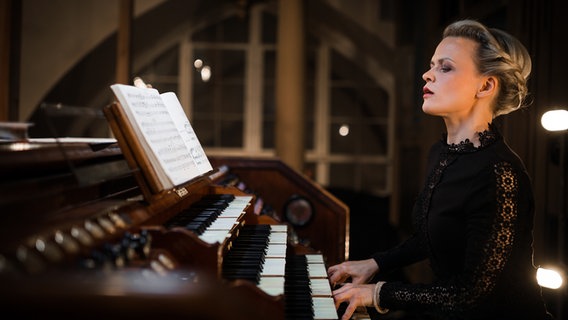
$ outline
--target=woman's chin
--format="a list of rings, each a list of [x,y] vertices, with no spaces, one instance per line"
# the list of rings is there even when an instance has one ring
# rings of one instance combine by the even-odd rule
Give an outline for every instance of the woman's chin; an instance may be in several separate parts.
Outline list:
[[[422,107],[422,111],[426,114],[431,115],[435,115],[435,113],[432,107],[431,107],[427,105],[423,104]]]

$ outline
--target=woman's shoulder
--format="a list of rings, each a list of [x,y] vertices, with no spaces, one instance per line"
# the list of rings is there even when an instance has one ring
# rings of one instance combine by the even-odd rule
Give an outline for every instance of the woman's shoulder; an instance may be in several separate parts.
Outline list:
[[[523,161],[519,155],[510,147],[504,139],[502,139],[496,143],[492,149],[492,162],[495,164],[506,163],[510,166],[519,170],[526,171],[525,166]]]

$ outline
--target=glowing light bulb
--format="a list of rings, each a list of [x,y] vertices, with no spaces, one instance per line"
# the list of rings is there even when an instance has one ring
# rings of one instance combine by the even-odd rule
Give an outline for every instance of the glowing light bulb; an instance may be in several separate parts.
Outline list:
[[[536,276],[538,283],[540,286],[552,289],[557,289],[561,287],[563,283],[562,275],[557,271],[552,269],[538,268]]]
[[[541,123],[544,128],[549,131],[560,131],[568,129],[568,110],[560,109],[555,110],[551,110],[544,113],[541,118]]]
[[[341,125],[339,129],[339,134],[342,136],[347,136],[349,133],[349,126],[345,124],[343,125]]]
[[[210,80],[211,76],[211,68],[208,66],[204,66],[201,70],[201,75],[202,81],[206,82]]]

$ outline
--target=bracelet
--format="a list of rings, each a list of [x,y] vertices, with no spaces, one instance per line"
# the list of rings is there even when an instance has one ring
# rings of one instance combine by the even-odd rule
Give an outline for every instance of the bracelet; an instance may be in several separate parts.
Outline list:
[[[382,285],[386,282],[380,281],[378,283],[377,281],[374,291],[373,300],[373,304],[376,310],[381,314],[385,314],[390,311],[388,310],[390,309],[382,308],[380,306],[380,292]]]

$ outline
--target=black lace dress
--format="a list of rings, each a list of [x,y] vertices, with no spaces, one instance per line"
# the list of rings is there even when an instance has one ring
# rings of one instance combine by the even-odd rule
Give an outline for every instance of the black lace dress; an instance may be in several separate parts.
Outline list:
[[[432,146],[428,159],[428,178],[414,208],[416,231],[413,236],[393,249],[375,254],[373,258],[377,261],[381,274],[428,258],[436,280],[429,284],[412,284],[397,282],[388,282],[381,288],[380,303],[383,308],[413,311],[429,315],[436,319],[549,319],[541,295],[541,290],[536,281],[536,269],[533,263],[532,230],[533,226],[534,204],[531,182],[521,160],[507,145],[493,124],[488,130],[478,134],[481,144],[478,148],[467,140],[457,145],[448,145],[445,138]]]

